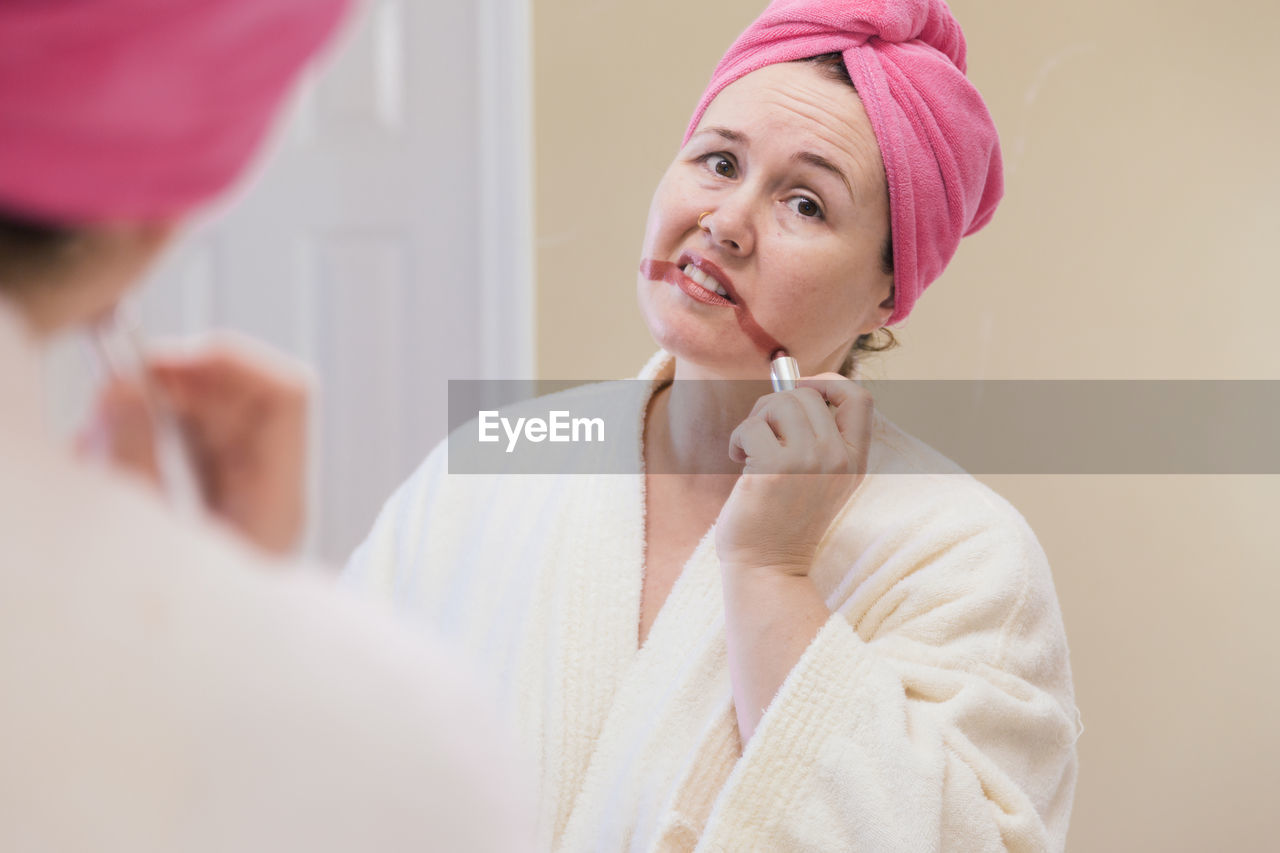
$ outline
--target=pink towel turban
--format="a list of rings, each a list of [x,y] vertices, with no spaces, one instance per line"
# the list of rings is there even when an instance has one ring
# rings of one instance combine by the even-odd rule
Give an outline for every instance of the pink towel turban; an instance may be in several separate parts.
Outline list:
[[[0,3],[0,206],[16,214],[63,225],[110,220],[161,220],[180,216],[224,190],[242,171],[260,143],[281,100],[298,71],[335,28],[349,0],[5,0]]]
[[[942,0],[774,0],[723,56],[690,122],[685,139],[692,135],[712,99],[729,84],[763,66],[840,52],[876,134],[887,174],[895,268],[895,309],[888,322],[892,325],[906,318],[922,291],[939,276],[956,251],[961,238],[982,228],[990,219],[1003,193],[1002,165],[997,133],[983,99],[965,76],[966,46],[959,26]]]

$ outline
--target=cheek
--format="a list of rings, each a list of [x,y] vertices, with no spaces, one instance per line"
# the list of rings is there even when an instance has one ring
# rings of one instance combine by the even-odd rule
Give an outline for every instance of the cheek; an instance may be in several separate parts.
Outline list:
[[[673,170],[664,175],[655,192],[649,208],[644,244],[646,249],[661,252],[669,252],[694,226],[698,212],[702,209],[690,188]]]
[[[647,216],[643,244],[643,258],[651,255],[650,249],[654,246],[661,228],[662,218],[661,189],[652,197]]]
[[[668,218],[671,205],[671,194],[669,186],[669,175],[665,175],[658,184],[651,199],[648,213],[646,231],[646,242],[652,238],[662,230],[663,225]]]
[[[838,306],[843,288],[841,282],[848,279],[841,262],[846,259],[813,245],[782,240],[777,242],[784,245],[770,253],[768,265],[762,264],[764,280],[775,284],[768,289],[774,296],[774,302],[782,306],[791,305],[794,309],[809,312],[820,306],[826,312]]]
[[[668,303],[674,296],[671,286],[662,282],[654,282],[646,280],[643,275],[637,275],[637,303],[641,317],[652,339],[661,347],[669,349],[673,348],[681,337],[678,331],[681,325],[679,308]]]
[[[779,325],[779,330],[793,335],[802,330],[806,337],[827,338],[857,323],[861,310],[854,278],[850,273],[850,257],[847,251],[823,252],[806,247],[790,253],[777,253],[764,278],[778,283],[771,289],[770,310]]]

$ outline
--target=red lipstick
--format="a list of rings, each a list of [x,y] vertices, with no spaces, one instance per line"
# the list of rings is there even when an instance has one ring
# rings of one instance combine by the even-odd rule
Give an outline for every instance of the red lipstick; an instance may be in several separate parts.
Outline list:
[[[665,261],[645,260],[641,265],[640,272],[652,281],[664,281],[677,287],[693,299],[708,305],[723,306],[735,306],[734,302],[702,287],[685,275],[682,269],[687,262],[678,264]],[[731,293],[726,285],[725,290]]]
[[[772,362],[776,352],[783,349],[780,343],[770,335],[755,321],[726,274],[711,262],[688,253],[681,256],[679,264],[646,258],[640,265],[640,273],[652,281],[663,281],[676,286],[696,300],[711,305],[733,307],[740,328],[760,351]],[[705,290],[691,281],[683,272],[683,266],[694,263],[716,278],[728,293],[729,299]]]

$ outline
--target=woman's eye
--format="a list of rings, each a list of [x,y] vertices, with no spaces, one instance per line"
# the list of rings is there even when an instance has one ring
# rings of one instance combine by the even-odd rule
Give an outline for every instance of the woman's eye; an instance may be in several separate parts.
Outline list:
[[[810,218],[819,218],[823,215],[820,206],[812,199],[802,196],[797,196],[788,201],[788,206],[802,216]]]
[[[711,155],[707,158],[710,165],[717,175],[727,178],[731,178],[736,177],[736,167],[733,161],[722,155]]]

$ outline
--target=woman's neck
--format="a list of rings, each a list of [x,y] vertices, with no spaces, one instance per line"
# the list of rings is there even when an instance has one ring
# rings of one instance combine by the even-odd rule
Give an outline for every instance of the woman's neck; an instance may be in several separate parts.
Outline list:
[[[742,466],[729,458],[729,442],[732,432],[749,414],[757,399],[770,389],[766,381],[712,379],[676,360],[674,381],[654,393],[646,416],[645,443],[646,467],[650,472],[689,475],[739,475]]]

